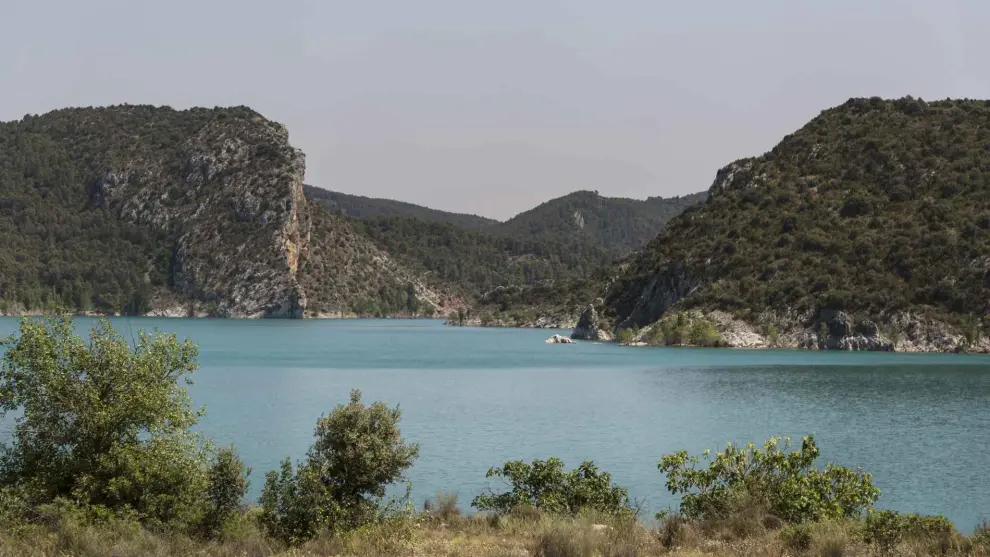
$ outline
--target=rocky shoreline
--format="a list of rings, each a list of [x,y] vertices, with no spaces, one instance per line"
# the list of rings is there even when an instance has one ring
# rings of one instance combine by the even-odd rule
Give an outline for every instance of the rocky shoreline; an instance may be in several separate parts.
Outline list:
[[[450,326],[489,328],[514,328],[571,330],[570,339],[615,343],[625,346],[719,347],[745,349],[789,349],[923,353],[969,353],[990,354],[990,338],[983,336],[971,338],[943,322],[909,313],[895,315],[885,327],[868,320],[857,321],[844,312],[830,312],[818,322],[818,327],[803,325],[811,320],[811,315],[763,313],[759,317],[766,325],[758,326],[721,311],[694,311],[678,312],[647,327],[615,336],[607,325],[603,324],[595,307],[589,305],[579,317],[572,315],[546,315],[521,323],[513,323],[506,320],[487,320],[474,316],[459,322],[457,316],[448,316],[443,324]],[[695,342],[688,336],[681,338],[664,337],[662,330],[667,322],[681,314],[688,325],[700,322],[712,325],[719,338],[709,342]],[[188,308],[173,307],[153,310],[141,317],[173,318],[258,319],[264,316],[217,316],[201,311],[190,312]],[[304,319],[439,319],[443,317],[401,315],[381,317],[359,315],[349,312],[321,312],[305,314]],[[32,310],[18,312],[0,311],[0,317],[42,317],[52,313]],[[75,317],[123,317],[127,315],[88,311],[69,313]]]
[[[449,317],[445,324],[455,326],[501,328],[572,329],[571,339],[605,342],[614,341],[623,346],[652,346],[717,347],[748,349],[791,349],[920,353],[990,353],[990,338],[977,334],[967,335],[942,321],[910,313],[899,314],[889,317],[882,325],[866,319],[857,320],[847,313],[839,311],[824,311],[817,315],[765,311],[756,317],[757,325],[722,311],[692,311],[672,312],[659,321],[641,329],[621,331],[617,340],[613,327],[603,322],[595,305],[589,305],[578,316],[561,312],[520,321],[473,316],[458,321],[457,317]],[[710,326],[718,335],[704,342],[694,342],[690,335],[667,331],[666,337],[663,329],[680,315],[686,329],[699,322]]]
[[[915,314],[907,313],[890,316],[882,325],[867,319],[856,319],[846,312],[822,310],[818,315],[782,314],[767,311],[757,316],[758,326],[723,311],[694,311],[673,312],[659,321],[641,329],[619,333],[620,343],[625,345],[708,346],[757,349],[793,349],[935,353],[990,353],[990,338],[980,335],[978,331],[967,334],[941,321]],[[594,307],[588,307],[571,337],[580,340],[611,340],[612,336],[599,321]],[[716,332],[718,338],[706,338],[704,343],[692,338],[687,328],[696,328],[698,322]],[[677,332],[675,320],[686,332]]]

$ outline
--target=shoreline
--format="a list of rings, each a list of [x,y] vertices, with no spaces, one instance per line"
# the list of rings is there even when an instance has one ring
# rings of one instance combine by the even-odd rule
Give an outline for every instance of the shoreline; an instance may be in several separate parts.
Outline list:
[[[623,342],[609,339],[575,338],[570,334],[564,335],[578,342],[589,342],[597,344],[612,344],[617,346],[635,348],[701,348],[743,350],[823,351],[834,352],[888,352],[902,354],[916,353],[990,355],[990,339],[984,338],[973,347],[965,348],[958,344],[951,346],[945,344],[901,342],[897,345],[873,346],[868,343],[839,344],[824,348],[807,343],[789,343],[779,342],[775,344],[751,341],[743,343],[727,342],[715,345],[704,345],[687,343],[669,344],[654,344],[641,339]],[[174,311],[160,310],[142,315],[131,315],[88,311],[66,313],[72,317],[105,318],[139,318],[189,320],[264,320],[272,321],[289,320],[416,320],[443,321],[444,326],[480,329],[525,329],[550,331],[573,331],[575,327],[551,321],[545,324],[533,324],[511,325],[503,323],[482,324],[475,322],[457,324],[442,316],[412,316],[406,315],[380,316],[359,315],[352,313],[328,313],[324,312],[296,317],[268,317],[256,315],[217,316],[204,313],[184,315]],[[29,311],[13,313],[6,312],[0,313],[0,318],[41,318],[59,315],[53,312]]]

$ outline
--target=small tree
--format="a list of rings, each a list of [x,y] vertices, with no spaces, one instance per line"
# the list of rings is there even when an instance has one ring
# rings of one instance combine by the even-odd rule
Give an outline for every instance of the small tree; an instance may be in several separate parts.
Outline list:
[[[398,426],[402,411],[397,407],[391,408],[380,401],[366,407],[362,402],[360,390],[352,390],[348,404],[336,407],[328,416],[320,418],[315,429],[316,440],[308,453],[308,465],[316,468],[331,494],[347,511],[356,512],[366,508],[375,500],[385,496],[387,486],[405,479],[403,475],[419,455],[419,444],[409,444],[402,437]]]
[[[244,498],[250,484],[248,477],[252,469],[246,467],[232,447],[227,447],[218,451],[208,470],[208,487],[207,496],[208,504],[202,523],[203,533],[209,537],[218,537],[223,531],[224,525],[240,510]]]
[[[56,317],[43,320],[21,320],[19,334],[2,342],[6,349],[0,369],[0,415],[20,409],[24,414],[15,420],[12,443],[0,458],[0,487],[16,486],[27,492],[34,505],[62,498],[113,509],[130,508],[146,521],[189,524],[199,519],[208,482],[206,473],[207,451],[189,430],[199,419],[181,382],[192,383],[188,376],[197,368],[195,344],[177,341],[174,335],[140,333],[132,347],[104,320],[91,331],[88,343],[74,333],[71,317]]]
[[[520,461],[508,461],[499,468],[491,468],[485,476],[503,478],[510,485],[511,491],[500,493],[492,492],[475,497],[471,504],[477,509],[505,514],[520,506],[529,506],[551,514],[574,515],[586,509],[609,514],[631,513],[627,490],[613,484],[609,473],[598,469],[593,462],[584,462],[571,472],[565,472],[563,462],[555,457],[547,460],[536,460],[531,464]]]
[[[689,518],[703,519],[722,518],[732,513],[739,501],[758,501],[769,512],[783,520],[792,523],[858,517],[876,501],[880,493],[873,485],[871,474],[829,464],[822,471],[813,467],[819,451],[812,436],[804,437],[800,450],[787,453],[791,446],[790,438],[785,438],[782,449],[778,437],[766,441],[762,450],[752,444],[739,448],[731,444],[712,458],[709,450],[703,455],[710,463],[707,468],[699,467],[701,459],[684,451],[664,456],[657,467],[668,475],[667,488],[673,494],[682,494],[681,512]]]
[[[776,325],[771,322],[766,328],[766,332],[767,342],[770,347],[777,347],[780,342],[780,336],[779,331]]]
[[[297,543],[308,539],[323,529],[341,530],[361,525],[372,519],[379,500],[386,495],[386,487],[404,479],[404,473],[418,457],[419,445],[407,443],[402,437],[398,426],[401,416],[399,407],[390,408],[380,401],[366,407],[361,401],[360,391],[353,390],[348,404],[337,406],[329,415],[318,419],[315,434],[316,440],[307,453],[307,459],[293,472],[290,460],[283,462],[281,473],[269,472],[262,495],[263,523],[270,534],[289,543]]]
[[[689,341],[692,345],[706,347],[717,346],[721,340],[721,336],[713,323],[705,319],[699,318],[694,321],[691,325],[689,333]]]
[[[617,342],[624,344],[632,343],[636,341],[638,336],[638,330],[631,328],[625,328],[618,330],[616,337]]]

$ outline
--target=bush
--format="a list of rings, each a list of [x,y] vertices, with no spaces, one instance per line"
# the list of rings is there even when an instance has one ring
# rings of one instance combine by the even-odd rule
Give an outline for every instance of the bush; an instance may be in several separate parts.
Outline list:
[[[616,341],[621,344],[625,344],[632,343],[636,341],[638,336],[638,332],[634,329],[628,328],[618,330],[616,337]]]
[[[360,391],[351,392],[350,403],[335,408],[330,414],[318,420],[315,432],[316,441],[307,454],[307,459],[294,470],[290,460],[285,460],[279,473],[269,471],[261,498],[263,512],[262,523],[270,535],[288,544],[295,544],[311,538],[324,529],[341,530],[357,527],[374,519],[381,499],[385,496],[387,486],[404,479],[403,475],[418,455],[418,445],[405,443],[398,427],[402,411],[377,402],[369,406],[362,404]]]
[[[279,472],[271,471],[267,473],[265,485],[260,499],[261,511],[259,522],[266,534],[270,537],[287,545],[297,545],[313,538],[325,530],[332,530],[343,513],[329,492],[325,484],[313,468],[301,464],[295,470],[290,459],[284,459]]]
[[[661,334],[664,344],[669,345],[681,345],[689,341],[689,329],[690,325],[686,315],[683,313],[677,313],[673,318],[669,318],[663,321],[660,326]]]
[[[782,448],[777,437],[767,441],[762,450],[751,444],[740,449],[730,443],[724,452],[716,453],[713,460],[710,450],[703,453],[709,467],[698,467],[702,460],[683,451],[664,456],[657,467],[668,476],[666,485],[671,494],[682,494],[681,512],[692,519],[720,519],[730,515],[740,502],[758,502],[769,513],[789,523],[858,517],[879,498],[879,490],[873,486],[870,474],[830,464],[823,471],[812,467],[820,452],[812,436],[804,437],[800,451],[786,452],[792,445],[786,437]]]
[[[436,496],[427,500],[424,504],[424,511],[429,515],[443,522],[451,522],[460,517],[460,511],[457,505],[458,498],[456,493],[450,493],[438,492]]]
[[[206,504],[208,452],[202,448],[199,437],[189,432],[199,419],[180,380],[190,383],[189,376],[196,368],[197,347],[188,341],[179,343],[174,335],[140,333],[133,348],[104,320],[91,331],[88,344],[75,334],[71,317],[55,317],[44,320],[21,320],[18,336],[2,341],[6,350],[0,370],[0,415],[22,409],[0,467],[0,487],[17,487],[33,506],[63,498],[111,510],[132,509],[144,522],[188,526],[201,519]]]
[[[531,465],[521,461],[508,461],[500,468],[491,468],[486,475],[487,478],[497,477],[505,479],[511,487],[511,491],[497,494],[492,492],[475,497],[471,505],[480,510],[506,514],[520,507],[528,506],[547,513],[574,516],[584,509],[611,515],[631,513],[627,490],[613,484],[609,473],[598,469],[593,462],[584,462],[571,472],[565,472],[563,462],[555,457],[545,461],[536,459]]]
[[[691,326],[689,334],[689,343],[695,346],[706,347],[711,347],[718,346],[721,341],[721,336],[713,323],[704,319],[696,319]]]
[[[551,524],[538,534],[533,545],[532,554],[538,557],[591,557],[595,555],[596,545],[595,540],[589,532],[577,530],[576,525]]]
[[[908,541],[920,542],[944,554],[951,543],[956,532],[954,526],[945,518],[941,516],[929,516],[913,514],[902,514],[895,511],[885,510],[869,512],[864,522],[864,541],[876,547],[882,551],[888,552],[901,542]]]
[[[990,522],[985,519],[982,523],[976,526],[970,539],[974,544],[982,546],[990,550]]]

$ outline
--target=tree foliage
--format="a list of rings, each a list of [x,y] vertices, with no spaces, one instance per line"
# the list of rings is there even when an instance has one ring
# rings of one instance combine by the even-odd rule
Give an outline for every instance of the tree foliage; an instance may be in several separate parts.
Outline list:
[[[0,369],[0,410],[4,415],[17,411],[11,444],[4,447],[0,467],[0,485],[24,490],[33,505],[63,499],[91,506],[134,511],[142,521],[191,525],[200,521],[209,510],[205,495],[216,490],[212,512],[218,516],[229,510],[232,499],[244,494],[233,469],[220,474],[208,469],[210,451],[190,429],[199,420],[184,387],[196,367],[197,348],[190,341],[179,342],[174,335],[138,333],[133,347],[105,320],[91,330],[88,343],[74,333],[72,321],[64,316],[41,320],[23,319],[18,333],[2,343],[6,349]],[[216,481],[222,476],[234,486],[220,489]],[[218,462],[227,463],[229,457],[221,453]]]
[[[403,475],[418,456],[419,446],[404,441],[398,426],[401,416],[399,407],[391,408],[380,402],[364,405],[359,391],[354,390],[348,404],[337,406],[330,414],[319,419],[315,431],[315,442],[308,451],[306,460],[294,469],[290,460],[284,460],[280,472],[269,472],[261,498],[262,522],[269,534],[289,544],[302,542],[325,530],[338,530],[359,526],[373,519],[388,486],[405,479]]]
[[[592,461],[584,462],[570,472],[565,472],[563,462],[555,457],[545,460],[535,460],[531,464],[520,461],[510,461],[497,468],[491,468],[485,477],[504,479],[512,490],[501,493],[485,493],[474,498],[472,505],[482,511],[492,511],[503,514],[510,512],[518,507],[527,506],[552,514],[575,515],[584,510],[590,510],[610,514],[621,514],[630,512],[627,490],[613,484],[609,472],[599,470]]]
[[[796,523],[858,517],[876,501],[881,492],[873,486],[871,474],[831,464],[822,469],[813,468],[820,452],[812,436],[803,439],[800,449],[791,451],[791,439],[770,438],[761,449],[753,444],[738,447],[730,443],[725,450],[714,454],[707,450],[703,456],[707,466],[701,466],[702,459],[682,451],[664,456],[657,467],[668,476],[666,485],[671,494],[682,495],[681,512],[689,518],[698,519],[723,518],[736,510],[738,504],[757,502],[768,512],[787,522]]]

